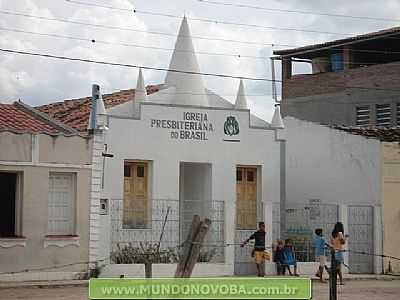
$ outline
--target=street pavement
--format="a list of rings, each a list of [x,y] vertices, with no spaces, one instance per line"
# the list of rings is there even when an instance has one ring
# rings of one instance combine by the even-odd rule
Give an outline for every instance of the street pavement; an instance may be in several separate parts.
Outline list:
[[[0,287],[0,299],[3,300],[25,299],[38,300],[79,300],[88,299],[88,289],[85,283],[75,285],[53,285],[9,286]],[[344,286],[338,286],[338,300],[400,300],[400,280],[383,279],[377,280],[365,279],[363,280],[350,280],[346,281]],[[313,281],[313,299],[318,300],[329,300],[329,295],[328,284],[325,284]]]

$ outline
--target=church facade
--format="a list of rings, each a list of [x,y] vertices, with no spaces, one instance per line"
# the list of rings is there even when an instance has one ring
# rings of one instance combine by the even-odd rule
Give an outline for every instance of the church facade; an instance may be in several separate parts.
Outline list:
[[[88,125],[98,127],[101,122],[107,130],[97,130],[95,137],[99,146],[94,148],[102,182],[98,197],[101,204],[100,217],[92,220],[93,235],[92,251],[98,259],[108,257],[101,276],[109,277],[123,275],[131,277],[143,277],[144,267],[136,253],[158,250],[159,256],[153,265],[153,276],[174,276],[176,256],[189,228],[194,214],[213,221],[193,276],[213,276],[251,273],[253,265],[250,255],[251,248],[242,249],[237,245],[256,229],[258,221],[264,221],[267,226],[266,244],[271,247],[273,236],[280,230],[273,221],[273,207],[279,207],[280,193],[281,144],[283,124],[277,108],[271,125],[251,114],[247,104],[243,81],[240,82],[235,105],[205,88],[199,69],[186,18],[182,22],[169,69],[186,71],[191,73],[168,72],[165,81],[158,92],[147,96],[143,75],[140,69],[134,100],[104,110],[101,95],[97,101],[96,120]],[[274,216],[279,221],[279,211]],[[106,150],[100,145],[106,145]]]

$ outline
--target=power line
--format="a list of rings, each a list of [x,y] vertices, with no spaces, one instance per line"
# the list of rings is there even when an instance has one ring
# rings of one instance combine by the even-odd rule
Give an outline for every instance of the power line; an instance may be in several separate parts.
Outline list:
[[[130,31],[135,32],[146,33],[155,35],[170,36],[177,37],[177,35],[168,33],[151,31],[130,28],[124,27],[113,26],[76,21],[56,18],[52,18],[41,16],[32,15],[23,13],[17,12],[4,11],[0,10],[1,14],[11,15],[23,17],[32,18],[49,21],[53,21],[72,24],[77,25],[94,27],[106,29],[125,31]],[[215,38],[209,37],[191,36],[192,39],[196,39],[205,40],[226,42],[233,43],[245,44],[250,45],[257,45],[273,47],[298,47],[300,46],[286,44],[266,43],[228,39]],[[362,49],[347,49],[352,52],[369,53],[394,54],[400,54],[400,52],[382,50]],[[85,41],[85,38],[65,37],[66,38],[80,40]],[[247,56],[240,56],[243,57],[256,58],[265,59],[265,57]],[[326,49],[329,50],[344,50],[341,48],[333,48]],[[61,37],[60,35],[52,34],[48,34],[57,37]],[[29,33],[41,35],[48,35],[37,33],[29,32]],[[132,44],[132,47],[139,47],[139,46]],[[111,43],[109,42],[103,42],[106,43]],[[234,56],[235,54],[231,55]]]
[[[203,72],[199,72],[179,70],[173,69],[154,67],[123,63],[111,62],[79,58],[40,53],[31,52],[0,48],[0,51],[10,53],[25,55],[41,57],[57,59],[63,60],[74,61],[104,65],[116,66],[134,68],[138,69],[141,68],[147,70],[161,71],[168,72],[181,73],[191,75],[197,75],[218,77],[225,78],[240,79],[254,81],[265,81],[269,82],[273,80],[267,78],[247,77],[236,76],[225,74],[220,74]]]
[[[0,27],[0,30],[12,32],[52,37],[79,41],[84,42],[88,42],[92,44],[100,44],[118,46],[139,48],[165,51],[169,51],[186,52],[203,55],[220,56],[226,57],[241,58],[264,60],[269,59],[269,57],[256,56],[236,54],[198,51],[176,50],[171,48],[167,48],[134,44],[123,42],[113,42],[101,40],[94,38],[87,38],[63,35],[51,33],[36,32],[19,29]],[[344,64],[359,65],[374,65],[377,63],[371,62],[351,61],[343,61]],[[378,52],[379,54],[396,54],[400,55],[400,52],[384,51],[381,53],[379,51],[369,50],[364,50],[370,52]],[[292,58],[292,61],[297,62],[311,63],[311,60],[304,59],[300,59]],[[328,59],[320,59],[320,61],[325,61],[329,62],[331,60],[327,58]]]
[[[193,21],[198,21],[208,23],[230,25],[254,28],[283,31],[289,31],[302,32],[313,33],[334,35],[345,36],[350,36],[355,34],[353,33],[342,33],[325,31],[321,31],[309,29],[288,28],[272,26],[268,26],[255,24],[243,23],[233,22],[222,20],[202,18],[192,18],[187,18]],[[108,6],[90,3],[81,1],[69,0],[64,0],[69,3],[74,4],[92,7],[96,7],[108,9],[120,10],[124,10],[138,14],[167,17],[170,18],[181,19],[182,16],[170,14],[162,13],[158,13],[149,11],[134,9],[120,8],[112,6]]]
[[[199,51],[177,50],[171,48],[167,48],[134,44],[123,42],[113,42],[95,39],[96,38],[86,38],[71,36],[67,36],[58,34],[37,32],[30,31],[10,28],[0,27],[0,30],[12,32],[30,34],[35,35],[52,37],[59,38],[89,42],[93,44],[98,43],[102,44],[129,47],[150,49],[166,51],[186,52],[203,55],[223,56],[239,58],[262,59],[269,59],[269,57],[254,56],[248,55],[235,54],[225,53],[219,53]]]
[[[144,30],[125,27],[107,25],[91,23],[64,19],[33,15],[20,12],[16,12],[0,10],[1,14],[11,15],[37,19],[49,21],[54,21],[71,24],[87,26],[106,29],[125,31],[144,33],[155,35],[170,36],[177,37],[177,34],[163,32]],[[283,44],[269,43],[265,43],[250,41],[244,41],[232,39],[215,38],[211,37],[207,37],[192,35],[191,38],[194,39],[205,40],[218,41],[232,43],[236,43],[250,45],[258,45],[274,47],[276,46],[281,47],[294,47],[293,45]]]
[[[35,271],[43,271],[52,270],[78,265],[95,265],[99,263],[106,263],[109,259],[112,260],[114,256],[110,255],[110,256],[98,260],[92,261],[83,261],[75,262],[64,264],[57,264],[57,265],[41,267],[25,269],[16,271],[0,272],[0,275],[11,275],[30,272]],[[338,252],[347,252],[352,253],[369,256],[373,256],[378,257],[391,259],[400,261],[400,258],[398,257],[381,254],[370,253],[362,251],[346,250],[342,250]],[[240,246],[240,243],[219,243],[215,244],[209,243],[210,244],[204,243],[199,243],[204,247],[209,247],[216,248],[223,247]],[[151,252],[147,252],[139,253],[139,255],[146,256],[150,256],[159,253],[166,253],[169,251],[165,250],[166,251]],[[180,248],[183,246],[178,244],[176,247]],[[267,247],[266,248],[271,249],[274,247]]]
[[[164,95],[191,95],[196,96],[200,95],[209,96],[232,96],[236,97],[238,95],[236,94],[224,94],[218,93],[218,94],[211,92],[202,93],[184,92],[176,92],[168,93],[170,92],[165,92],[165,90],[160,89],[159,92]],[[107,93],[120,92],[124,91],[124,89],[120,89],[113,87],[112,87],[108,89],[102,89],[102,91]],[[246,92],[245,96],[248,97],[259,97],[272,96],[272,94],[247,94]],[[157,99],[161,99],[157,97]],[[168,99],[164,99],[162,100],[166,100]]]
[[[357,16],[353,15],[339,14],[321,12],[317,12],[297,10],[282,9],[265,7],[257,6],[242,4],[235,3],[221,2],[206,0],[196,0],[199,2],[210,4],[223,6],[227,6],[243,8],[248,8],[252,9],[259,10],[274,12],[287,13],[291,13],[307,15],[312,15],[332,17],[348,18],[355,19],[367,20],[378,21],[399,22],[400,19],[383,18],[377,17]]]
[[[104,65],[116,66],[134,68],[138,69],[141,68],[146,70],[150,70],[168,72],[181,73],[191,75],[198,75],[215,77],[236,79],[240,79],[252,81],[277,82],[282,83],[282,80],[273,80],[268,78],[250,77],[235,76],[226,74],[209,73],[205,72],[199,72],[179,70],[173,69],[154,67],[131,64],[121,63],[102,61],[71,57],[48,54],[14,50],[10,49],[6,49],[0,48],[0,51],[8,53],[49,58],[56,59],[89,63]],[[320,86],[323,87],[335,87],[347,89],[374,90],[389,91],[396,92],[400,92],[400,89],[393,89],[374,87],[355,86],[326,84]],[[291,83],[294,84],[304,84],[301,82],[297,83]]]

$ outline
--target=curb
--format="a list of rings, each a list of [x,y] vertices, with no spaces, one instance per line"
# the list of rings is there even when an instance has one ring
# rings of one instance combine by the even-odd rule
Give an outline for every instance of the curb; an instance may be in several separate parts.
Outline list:
[[[24,287],[43,288],[56,287],[54,288],[61,287],[83,287],[88,286],[89,282],[88,280],[76,280],[64,281],[59,280],[61,281],[39,281],[17,282],[0,282],[0,289],[4,289],[15,288]]]
[[[6,289],[24,287],[24,288],[28,287],[37,288],[48,288],[71,287],[88,287],[89,280],[71,280],[67,281],[38,281],[16,282],[0,282],[0,289]],[[344,281],[365,281],[372,280],[383,281],[387,281],[400,280],[400,276],[392,275],[379,275],[375,276],[371,275],[372,276],[364,276],[344,277]],[[310,278],[312,282],[319,282],[319,278],[315,277],[305,277],[306,278]],[[324,279],[328,281],[328,277]],[[290,278],[289,275],[285,277]]]

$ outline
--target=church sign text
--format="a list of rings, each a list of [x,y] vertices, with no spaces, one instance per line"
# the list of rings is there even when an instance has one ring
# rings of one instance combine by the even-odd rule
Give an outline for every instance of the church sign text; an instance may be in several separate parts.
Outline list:
[[[208,133],[214,131],[213,124],[209,121],[207,113],[183,112],[183,118],[179,120],[163,119],[151,119],[150,127],[155,128],[170,129],[170,135],[172,139],[195,140],[208,140]]]

